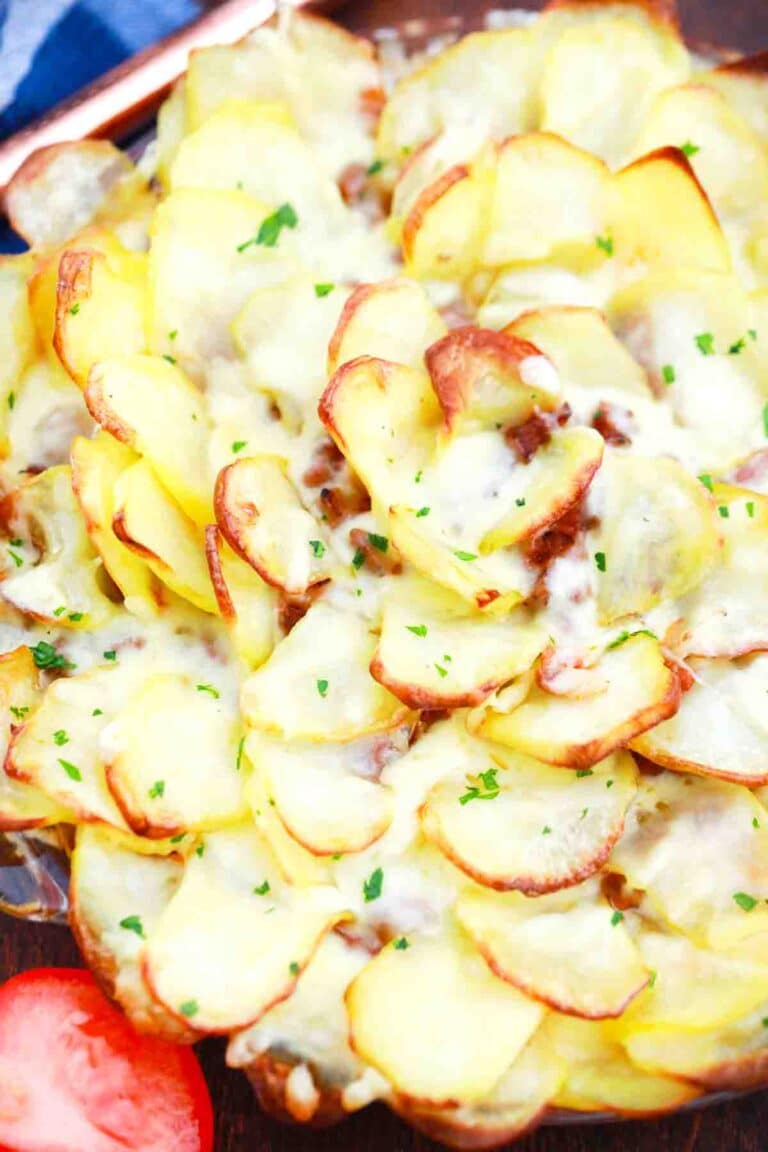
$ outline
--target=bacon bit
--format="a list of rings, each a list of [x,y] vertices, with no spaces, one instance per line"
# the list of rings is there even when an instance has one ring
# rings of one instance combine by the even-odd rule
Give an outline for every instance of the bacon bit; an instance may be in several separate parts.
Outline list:
[[[349,538],[351,546],[364,554],[364,565],[368,571],[381,575],[396,575],[401,572],[402,566],[399,554],[394,550],[391,540],[386,552],[382,552],[371,543],[368,532],[360,528],[350,529]]]
[[[640,754],[636,752],[631,753],[641,774],[651,777],[655,777],[662,774],[665,770],[662,766],[656,764]]]
[[[383,87],[378,86],[365,89],[360,93],[360,113],[366,121],[372,133],[376,130],[383,110],[387,101],[387,95]]]
[[[527,420],[521,424],[504,430],[504,440],[512,450],[520,463],[528,464],[539,449],[550,441],[553,431],[567,423],[571,415],[571,406],[565,403],[553,413],[543,413],[538,410]]]
[[[429,730],[433,725],[445,719],[449,719],[450,713],[448,710],[435,709],[422,711],[419,715],[419,719],[412,732],[411,737],[411,745],[417,743]]]
[[[371,925],[367,925],[357,922],[342,922],[336,925],[333,931],[347,943],[354,947],[361,948],[366,951],[372,956],[378,954],[387,942],[387,936],[380,930]]]
[[[320,506],[327,522],[331,528],[335,528],[345,520],[351,517],[370,510],[371,505],[370,496],[355,475],[350,473],[347,486],[340,485],[331,487],[324,487],[320,493]]]
[[[278,594],[278,624],[286,636],[292,629],[304,616],[324,586],[321,582],[311,587],[306,593],[297,595],[288,595],[281,590]]]
[[[349,164],[340,174],[337,181],[342,197],[347,205],[361,211],[369,224],[375,225],[388,217],[391,204],[391,191],[372,179],[366,167],[360,164]]]
[[[324,438],[316,446],[312,461],[303,476],[303,483],[309,487],[320,487],[325,485],[336,476],[346,463],[345,457],[334,442],[329,438]]]
[[[582,527],[583,503],[575,503],[554,523],[536,535],[528,542],[526,550],[526,560],[529,565],[536,567],[548,567],[555,559],[564,554],[572,547]]]
[[[617,873],[606,873],[601,879],[601,893],[613,908],[623,912],[629,910],[638,908],[642,901],[644,893],[640,890],[628,886],[625,877]]]
[[[625,430],[630,425],[634,418],[634,414],[629,410],[606,402],[601,402],[593,415],[592,427],[597,430],[606,442],[615,446],[625,446],[631,444],[631,438]]]

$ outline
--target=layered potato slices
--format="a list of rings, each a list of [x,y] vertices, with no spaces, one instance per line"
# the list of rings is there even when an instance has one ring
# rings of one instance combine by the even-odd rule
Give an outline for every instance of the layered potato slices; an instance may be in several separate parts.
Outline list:
[[[475,33],[417,61],[392,85],[369,44],[317,18],[291,14],[237,45],[199,51],[160,114],[158,140],[137,167],[106,142],[57,146],[26,164],[9,189],[6,208],[31,250],[0,261],[0,529],[1,830],[34,838],[72,828],[70,917],[85,959],[137,1028],[186,1043],[223,1033],[232,1067],[245,1069],[262,1104],[281,1117],[320,1125],[381,1099],[424,1132],[455,1147],[494,1148],[560,1110],[640,1116],[670,1111],[712,1090],[755,1087],[768,1081],[768,89],[764,58],[706,70],[688,55],[668,0],[554,0],[533,23]]]

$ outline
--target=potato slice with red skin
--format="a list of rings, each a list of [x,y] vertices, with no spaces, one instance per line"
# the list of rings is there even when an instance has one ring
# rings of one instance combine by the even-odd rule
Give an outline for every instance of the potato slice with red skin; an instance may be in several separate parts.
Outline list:
[[[404,276],[372,284],[359,284],[347,299],[328,347],[328,372],[331,376],[343,364],[363,356],[378,357],[417,369],[423,366],[424,350],[445,334],[445,324],[431,303],[424,288],[416,281]]]
[[[697,179],[687,158],[678,148],[666,147],[642,157],[613,176],[609,222],[616,258],[623,264],[643,264],[650,271],[684,267],[704,271],[726,273],[731,271],[731,257],[725,237],[707,196]]]
[[[251,567],[229,548],[217,526],[209,525],[205,533],[205,548],[210,577],[220,614],[231,633],[236,650],[253,669],[265,661],[280,638],[278,622],[278,595]]]
[[[162,358],[138,355],[103,361],[92,370],[85,393],[86,403],[94,419],[117,439],[148,459],[158,478],[188,516],[201,526],[212,521],[212,507],[207,471],[208,419],[204,399],[178,366]],[[168,435],[168,428],[174,428],[173,438]]]
[[[71,446],[72,488],[79,503],[90,539],[100,556],[105,568],[129,604],[139,604],[142,610],[154,613],[162,600],[159,582],[141,558],[132,553],[116,536],[112,527],[114,512],[114,486],[120,474],[138,460],[135,453],[106,432],[100,431],[91,439],[76,437]]]
[[[499,146],[493,199],[489,206],[480,264],[496,268],[516,262],[553,258],[581,264],[592,263],[599,254],[594,240],[605,231],[609,170],[600,159],[549,133],[536,132],[525,135],[510,137]],[[570,189],[566,200],[561,194],[564,184]],[[529,227],[532,220],[536,220],[536,228]]]
[[[487,1096],[521,1051],[541,1021],[541,1008],[495,977],[472,948],[456,931],[445,930],[440,936],[410,936],[408,949],[385,948],[365,966],[346,992],[352,1046],[362,1058],[382,1072],[400,1095],[415,1103],[454,1105],[470,1104]],[[454,1043],[458,1034],[463,1038],[460,1048]]]
[[[331,379],[320,401],[318,410],[321,421],[372,495],[386,507],[408,498],[413,488],[414,478],[426,464],[431,454],[442,419],[442,413],[427,375],[391,362],[364,356],[341,366]]]
[[[119,541],[144,560],[153,573],[173,591],[205,612],[216,614],[217,606],[206,566],[202,533],[168,495],[146,460],[141,459],[120,474],[115,485],[115,510],[111,526]]]
[[[253,827],[244,825],[230,831],[218,831],[205,837],[203,852],[188,856],[182,881],[150,933],[141,958],[142,972],[155,998],[180,1021],[201,1032],[224,1033],[250,1025],[260,1018],[269,1008],[290,996],[302,969],[307,965],[326,932],[345,915],[338,893],[328,886],[293,887],[285,882],[265,841]],[[254,891],[266,882],[269,886],[264,896]]]
[[[275,649],[268,661],[244,682],[241,693],[241,708],[247,724],[262,731],[282,734],[283,739],[335,743],[391,729],[408,717],[408,709],[369,675],[368,667],[377,643],[367,620],[334,607],[321,600],[316,602]]]
[[[329,580],[333,569],[331,544],[326,530],[302,504],[295,488],[287,475],[284,462],[276,457],[243,457],[221,470],[216,482],[214,504],[219,529],[233,550],[256,570],[265,582],[291,595],[301,595],[314,585]]]
[[[627,818],[626,831],[614,850],[609,867],[623,874],[631,886],[646,893],[650,909],[676,932],[683,932],[700,945],[721,949],[738,945],[768,928],[768,833],[761,804],[746,788],[716,780],[706,780],[669,772],[644,780]],[[694,854],[697,868],[689,867]],[[718,721],[712,716],[711,727]]]
[[[636,634],[616,648],[605,653],[601,664],[607,683],[606,691],[587,700],[551,695],[536,685],[522,704],[507,715],[489,710],[479,728],[480,735],[507,745],[549,763],[576,769],[589,768],[632,739],[675,713],[680,705],[680,685],[678,675],[665,663],[658,641],[649,635]]]
[[[523,609],[506,617],[495,618],[470,612],[463,598],[422,578],[398,579],[384,602],[380,638],[370,669],[373,677],[411,708],[432,709],[468,707],[478,704],[500,685],[519,675],[532,665],[546,641],[546,635]]]
[[[443,413],[446,430],[450,435],[474,426],[487,427],[500,423],[516,425],[523,423],[537,410],[553,411],[562,400],[559,383],[551,365],[534,344],[510,335],[472,326],[454,330],[426,349],[426,366]]]
[[[430,791],[421,814],[422,830],[454,864],[481,885],[501,891],[516,890],[532,897],[576,885],[600,870],[623,831],[625,814],[636,790],[636,771],[631,757],[624,753],[613,754],[582,777],[478,740],[472,745],[478,759],[475,767],[464,766],[464,775],[449,774]]]
[[[422,191],[404,221],[402,232],[402,249],[407,272],[419,279],[464,280],[476,269],[478,251],[482,248],[487,230],[488,214],[493,192],[493,170],[481,163],[471,167],[465,164],[455,165]]]
[[[98,361],[117,356],[144,352],[147,344],[147,255],[124,251],[104,253],[84,247],[65,249],[59,262],[53,347],[74,382],[84,389],[91,368]]]
[[[459,898],[455,913],[494,973],[526,994],[565,1014],[594,1020],[617,1018],[649,982],[650,974],[624,925],[601,894],[597,880],[578,887],[532,900],[517,893],[503,895],[476,890],[465,891]]]
[[[768,686],[768,655],[760,653],[736,661],[691,658],[687,665],[695,681],[682,697],[678,713],[656,727],[632,739],[632,748],[654,762],[674,771],[717,778],[753,787],[768,783],[768,732],[763,705]]]

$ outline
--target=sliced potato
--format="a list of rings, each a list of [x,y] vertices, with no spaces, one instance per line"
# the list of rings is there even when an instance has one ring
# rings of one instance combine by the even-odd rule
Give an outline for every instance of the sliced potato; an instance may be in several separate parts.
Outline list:
[[[171,837],[186,830],[207,831],[243,820],[246,810],[238,752],[240,736],[239,719],[232,691],[209,683],[195,685],[189,678],[176,673],[160,673],[147,677],[139,688],[133,692],[109,729],[110,752],[105,757],[107,783],[128,824],[136,833],[154,838]]]
[[[216,614],[217,608],[206,565],[202,533],[169,496],[146,460],[141,459],[119,475],[114,487],[115,505],[112,526],[117,537],[128,548],[145,561],[152,572],[172,590],[204,611]]]
[[[768,140],[768,85],[765,78],[766,70],[765,54],[759,52],[751,56],[746,56],[731,62],[722,64],[708,71],[696,74],[696,83],[709,85],[726,97],[729,103],[763,141]]]
[[[605,232],[609,171],[600,159],[570,144],[560,137],[546,133],[532,133],[507,139],[499,147],[495,186],[481,262],[494,268],[521,261],[561,258],[583,264],[593,262],[599,254],[595,240]],[[567,199],[561,194],[564,184],[569,188]]]
[[[123,594],[130,609],[136,609],[139,614],[156,612],[160,599],[159,586],[155,576],[142,559],[130,551],[116,536],[112,527],[114,512],[114,488],[119,475],[138,460],[135,453],[105,432],[99,431],[92,440],[78,435],[71,445],[72,487],[81,509],[88,534],[108,573]]]
[[[604,655],[599,667],[606,680],[606,690],[586,700],[552,695],[536,685],[519,707],[507,714],[489,710],[479,728],[479,734],[549,763],[577,769],[591,767],[614,750],[676,712],[680,699],[679,677],[665,663],[658,641],[651,636],[638,633]]]
[[[248,791],[253,809],[261,805],[263,786],[287,831],[307,850],[320,856],[362,851],[384,834],[392,819],[392,799],[390,790],[378,782],[382,767],[407,749],[408,727],[396,731],[341,744],[286,743],[253,731],[246,740],[247,755],[260,777]]]
[[[650,974],[623,923],[600,893],[597,881],[562,892],[532,900],[516,893],[502,895],[474,890],[461,895],[455,914],[496,974],[530,996],[566,1014],[592,1019],[617,1018],[648,983]]]
[[[31,252],[18,256],[6,256],[0,259],[0,306],[6,319],[0,334],[0,426],[0,450],[5,457],[8,453],[6,430],[11,404],[15,404],[17,386],[24,370],[33,357],[35,346],[35,331],[28,301],[27,282],[34,266]],[[15,399],[10,401],[11,393]]]
[[[290,835],[277,813],[274,805],[270,804],[267,784],[261,773],[254,770],[248,778],[247,794],[254,823],[276,860],[281,873],[285,880],[300,887],[316,884],[329,884],[332,876],[328,862],[323,858],[313,854]],[[244,749],[243,755],[247,760],[247,754]]]
[[[139,962],[144,942],[181,881],[183,866],[179,857],[139,854],[121,846],[109,832],[98,827],[81,825],[78,829],[71,863],[70,924],[83,956],[109,994],[116,999],[138,1031],[162,1035],[174,1040],[190,1038],[188,1029],[181,1025],[152,998],[141,976]]]
[[[546,644],[546,635],[523,609],[506,617],[485,617],[469,612],[465,601],[455,594],[420,578],[403,579],[396,582],[384,602],[380,639],[371,664],[371,674],[409,707],[434,709],[472,706],[479,703],[499,686],[524,672],[531,666]]]
[[[78,629],[94,629],[105,623],[113,615],[114,607],[103,591],[100,582],[101,560],[91,546],[80,509],[72,490],[72,472],[67,465],[50,468],[25,483],[12,497],[14,530],[25,540],[34,542],[40,548],[40,558],[34,566],[16,565],[15,574],[7,575],[0,586],[0,593],[5,600],[24,613],[53,625]],[[22,561],[25,554],[17,553]]]
[[[652,460],[643,457],[612,454],[601,474],[602,505],[599,526],[594,535],[598,585],[598,606],[601,619],[606,625],[629,614],[646,612],[666,599],[681,596],[701,583],[719,558],[721,543],[715,508],[706,488],[677,461],[664,457]]]
[[[443,412],[447,433],[453,434],[470,429],[491,427],[500,423],[514,425],[522,424],[538,409],[551,412],[559,405],[561,394],[558,379],[552,367],[536,346],[513,336],[475,327],[464,327],[451,332],[428,348],[425,357],[432,384]]]
[[[365,966],[346,992],[352,1046],[360,1056],[384,1074],[396,1091],[415,1101],[456,1106],[472,1103],[488,1095],[521,1051],[541,1021],[541,1008],[493,975],[467,942],[448,930],[439,936],[410,938],[408,949],[385,948]],[[460,1047],[455,1044],[456,1036],[463,1038]]]
[[[424,351],[445,334],[445,324],[431,303],[425,290],[416,280],[401,277],[372,284],[360,284],[351,294],[345,304],[328,346],[328,373],[332,376],[343,364],[363,356],[377,357],[416,369],[423,369]]]
[[[236,553],[254,568],[264,581],[290,595],[302,595],[313,585],[329,580],[334,562],[328,532],[302,504],[297,491],[287,475],[283,461],[276,457],[262,456],[240,458],[220,471],[215,490],[215,512],[220,531]]]
[[[273,1005],[290,996],[302,969],[307,965],[326,931],[344,915],[337,892],[326,886],[295,888],[282,881],[274,858],[260,835],[250,826],[213,833],[202,842],[204,850],[188,857],[181,883],[160,916],[147,941],[142,958],[142,970],[154,996],[179,1020],[202,1032],[226,1032],[252,1024]],[[255,892],[267,882],[266,896]]]
[[[494,171],[482,162],[471,167],[464,164],[455,165],[420,193],[402,225],[402,248],[407,272],[415,278],[460,281],[469,277],[478,264],[477,252],[483,247],[488,225],[488,214],[493,193]]]
[[[85,247],[67,248],[59,261],[53,345],[62,363],[74,381],[84,389],[90,370],[96,362],[117,356],[144,352],[147,342],[147,256],[120,249],[105,253]]]
[[[636,790],[636,771],[631,757],[624,753],[613,754],[582,777],[476,740],[474,763],[461,763],[430,791],[422,811],[422,830],[454,864],[480,884],[503,891],[516,889],[532,897],[578,884],[602,868],[623,830],[625,814]]]
[[[279,637],[277,593],[246,563],[230,549],[217,527],[213,525],[207,527],[205,537],[207,563],[220,614],[231,632],[235,648],[250,667],[257,667],[267,659]]]
[[[366,620],[321,601],[316,602],[275,649],[270,659],[245,682],[242,688],[241,707],[248,724],[262,731],[279,733],[288,740],[306,740],[319,743],[345,741],[395,727],[408,715],[405,707],[369,675],[368,667],[377,643]]]
[[[610,866],[623,873],[632,886],[646,892],[652,908],[675,930],[684,932],[699,944],[722,949],[765,930],[768,918],[768,833],[760,803],[743,787],[710,780],[664,773],[645,781],[628,816],[626,833],[614,850]],[[717,723],[717,717],[709,716],[710,728]],[[695,856],[696,868],[689,865]]]
[[[200,525],[210,522],[212,515],[210,485],[206,471],[208,421],[204,399],[176,365],[158,357],[133,356],[103,361],[92,371],[85,394],[86,402],[95,420],[116,438],[147,458],[157,476],[187,515]]]
[[[755,655],[738,661],[691,659],[689,665],[695,682],[683,696],[678,714],[632,740],[632,747],[648,758],[674,771],[716,777],[754,787],[768,782],[768,733],[763,705],[768,686],[768,655]]]

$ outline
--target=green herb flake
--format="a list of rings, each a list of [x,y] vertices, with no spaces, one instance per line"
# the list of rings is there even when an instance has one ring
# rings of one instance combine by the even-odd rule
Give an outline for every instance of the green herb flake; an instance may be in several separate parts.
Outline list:
[[[753,342],[757,342],[758,338],[758,333],[756,329],[748,329],[748,336]]]
[[[750,518],[754,518],[755,512],[755,503],[752,501],[747,501],[745,506],[747,513]]]
[[[313,554],[318,559],[323,557],[326,551],[326,548],[323,542],[317,539],[308,541]]]
[[[580,821],[583,821],[586,817],[589,811],[589,807],[586,807],[582,809],[580,816]]]
[[[516,498],[515,502],[516,506],[521,508],[526,506],[526,498]]]
[[[690,141],[687,141],[682,144],[680,149],[684,154],[689,159],[696,155],[700,151],[700,147],[694,144]]]
[[[82,621],[84,617],[84,614],[80,612],[73,612],[68,614],[68,619],[70,622],[77,623]]]
[[[762,417],[764,436],[768,437],[768,403],[763,406]]]
[[[202,858],[204,854],[205,850],[205,842],[200,842],[195,849],[195,853],[198,858]]]
[[[69,778],[74,781],[81,782],[82,778],[81,772],[77,766],[66,760],[59,758],[58,761],[59,765],[63,768]]]
[[[176,844],[180,843],[186,838],[186,833],[180,833],[170,838],[170,844]]]
[[[383,870],[378,866],[363,883],[363,895],[366,903],[371,902],[379,898],[382,894],[383,882]]]
[[[595,564],[599,572],[606,572],[606,556],[604,552],[596,552],[594,555]]]
[[[712,478],[710,474],[702,474],[697,477],[701,484],[711,492],[713,491],[713,483]]]
[[[743,911],[749,913],[755,908],[759,901],[755,897],[743,892],[738,892],[733,894],[733,900]]]
[[[384,161],[377,157],[369,166],[366,171],[368,176],[373,176],[381,172],[384,167]]]
[[[141,938],[145,938],[145,935],[142,922],[140,917],[136,915],[130,915],[119,921],[119,926],[123,929],[134,933]]]
[[[265,895],[270,892],[270,884],[268,880],[264,880],[260,885],[256,886],[253,890],[254,894],[259,895]]]
[[[429,515],[430,511],[430,507],[425,506],[416,511],[416,518],[423,518]]]
[[[419,625],[406,626],[407,630],[418,637],[426,637],[428,633],[427,626],[421,624]]]
[[[747,344],[746,338],[742,337],[731,345],[728,350],[729,355],[735,356],[740,354],[746,348]]]
[[[481,773],[476,777],[467,777],[468,783],[467,791],[459,799],[459,803],[463,806],[473,800],[493,800],[500,794],[500,788],[497,781],[498,769],[491,768]],[[480,783],[473,783],[476,779]]]
[[[69,738],[65,730],[60,729],[53,733],[53,740],[55,745],[60,747],[65,745],[69,742]]]
[[[115,650],[107,650],[103,652],[103,657],[106,661],[111,662],[116,662],[117,658],[117,654]]]
[[[245,741],[244,735],[239,741],[236,759],[236,771],[240,772],[241,767]]]
[[[239,453],[246,447],[248,442],[245,440],[237,440],[231,443],[231,451],[235,454]]]
[[[718,512],[720,517],[726,519],[730,517],[730,512],[729,507],[721,504],[718,508]]]
[[[446,678],[448,674],[448,670],[439,664],[436,663],[434,666],[436,670],[441,678]]]
[[[708,357],[715,354],[714,341],[714,334],[707,332],[695,335],[695,344],[702,355]]]
[[[332,282],[327,282],[325,283],[316,283],[314,286],[314,291],[317,298],[323,298],[329,295],[334,290],[335,286]]]
[[[460,560],[464,562],[471,562],[477,559],[477,554],[470,553],[465,551],[458,550],[454,551],[454,555]]]
[[[95,717],[103,715],[103,711],[99,708],[95,708],[92,713],[92,716]]]
[[[8,396],[7,401],[8,406],[9,410],[13,411],[15,404],[15,392],[11,391]]]
[[[676,382],[676,371],[673,365],[669,364],[665,364],[662,368],[662,376],[665,384],[669,386]]]
[[[295,977],[299,975],[300,971],[300,966],[296,961],[289,963],[289,971],[291,975]]]
[[[368,539],[371,545],[379,551],[383,553],[387,552],[389,545],[389,541],[387,537],[368,532]]]
[[[319,679],[316,681],[316,685],[318,693],[322,698],[326,697],[328,692],[329,684],[328,680],[324,679]]]
[[[760,822],[758,818],[757,817],[753,817],[752,822],[752,826],[755,830],[760,828]]]
[[[614,253],[614,245],[613,238],[609,235],[596,237],[596,244],[598,249],[603,252],[609,257],[612,257]]]
[[[648,987],[652,989],[655,985],[657,980],[658,974],[656,970],[651,970],[649,976]]]
[[[156,780],[149,790],[148,794],[150,798],[155,799],[164,797],[165,787],[165,780]]]
[[[179,1007],[179,1011],[182,1016],[186,1018],[194,1017],[199,1011],[199,1006],[197,1000],[190,1000],[182,1003]]]
[[[365,561],[365,552],[359,548],[355,552],[352,561],[352,566],[355,571],[358,571],[363,565]]]
[[[17,720],[23,720],[29,712],[29,706],[10,706],[10,710],[13,716]]]
[[[55,609],[53,613],[54,617],[59,617],[64,614],[66,610],[66,606],[60,606]]]
[[[256,235],[237,246],[237,252],[241,253],[254,245],[272,248],[276,246],[283,229],[294,229],[298,223],[298,218],[294,209],[290,203],[284,203],[273,213],[262,221]]]
[[[588,777],[593,775],[593,771],[590,767],[585,769],[580,769],[576,770],[576,778],[583,778]]]
[[[406,937],[402,936],[397,938],[393,941],[393,948],[396,950],[405,950],[409,947],[409,943]]]
[[[43,670],[73,670],[76,666],[59,653],[55,647],[46,641],[41,641],[29,648],[37,668]]]
[[[552,830],[550,826],[545,825],[542,829],[542,835],[546,836],[551,834]]]
[[[606,788],[609,789],[614,785],[614,779],[610,779],[606,781]]]
[[[196,685],[196,690],[202,693],[206,693],[210,695],[215,699],[220,699],[220,692],[213,685],[206,683]]]
[[[423,471],[419,470],[415,475],[414,480],[415,483],[421,483],[423,476]]]
[[[75,316],[79,313],[81,305],[78,301],[69,308],[70,315]]]
[[[611,920],[611,925],[615,927],[619,924],[624,920],[624,915],[620,910],[615,910],[612,915]]]
[[[624,630],[607,646],[607,650],[612,650],[621,646],[629,640],[635,637],[643,635],[647,636],[653,639],[659,639],[651,629],[639,629],[632,632]]]
[[[176,365],[177,361],[176,358],[169,354],[163,354],[162,357],[165,361],[172,365]]]
[[[14,563],[15,567],[20,568],[23,564],[23,558],[16,552],[12,548],[8,548],[8,553]]]
[[[171,341],[175,341],[178,334],[178,330],[174,329],[168,333],[168,339]]]

